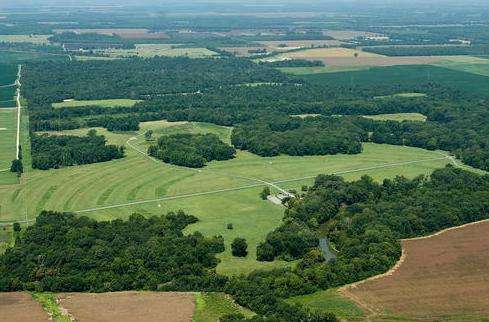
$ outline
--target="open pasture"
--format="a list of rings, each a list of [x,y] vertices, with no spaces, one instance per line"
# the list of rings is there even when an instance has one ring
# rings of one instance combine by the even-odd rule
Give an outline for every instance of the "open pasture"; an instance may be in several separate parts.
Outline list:
[[[402,241],[403,253],[401,260],[396,267],[387,274],[358,283],[344,289],[345,294],[355,300],[371,315],[381,320],[382,316],[389,315],[401,316],[408,320],[436,320],[481,321],[489,315],[489,287],[488,256],[481,256],[486,252],[489,245],[489,222],[485,221],[454,228],[431,236],[411,239]]]
[[[109,107],[132,107],[141,100],[123,99],[108,99],[106,100],[68,100],[58,103],[54,103],[52,104],[54,108],[75,107],[94,106]]]
[[[158,56],[176,57],[179,56],[187,56],[191,58],[201,58],[210,57],[218,54],[206,48],[194,48],[192,47],[188,48],[178,47],[178,45],[166,44],[137,44],[134,49],[109,49],[103,50],[103,53],[108,55],[113,58],[124,57],[128,57],[135,56],[148,58]]]
[[[49,35],[0,35],[0,42],[4,42],[31,43],[41,45],[49,44],[49,40],[47,39],[51,36]]]
[[[49,60],[64,61],[68,61],[69,59],[68,55],[60,54],[45,53],[41,52],[21,51],[0,51],[0,61],[4,64],[14,64],[23,63],[29,61],[44,61]]]
[[[110,143],[126,146],[127,158],[109,162],[44,171],[30,170],[26,180],[12,188],[0,190],[0,201],[2,208],[0,220],[7,221],[24,220],[24,215],[33,220],[41,210],[75,211],[97,219],[126,218],[135,211],[144,215],[161,214],[174,210],[182,209],[199,218],[199,222],[189,227],[188,231],[198,230],[207,235],[223,235],[227,250],[218,256],[223,260],[218,267],[219,271],[226,274],[244,273],[259,268],[267,268],[288,265],[284,262],[261,263],[255,260],[256,245],[263,240],[268,233],[280,224],[285,208],[260,199],[258,194],[268,183],[275,183],[284,188],[299,188],[304,184],[310,184],[315,176],[321,173],[337,173],[352,179],[368,174],[379,180],[402,173],[410,177],[427,173],[446,164],[448,160],[438,154],[420,149],[385,145],[365,144],[363,153],[356,155],[344,155],[301,157],[281,156],[270,158],[260,157],[247,152],[238,151],[237,157],[233,160],[212,162],[204,169],[192,169],[173,166],[151,159],[145,155],[148,144],[143,135],[148,128],[154,131],[154,139],[161,135],[179,133],[214,133],[229,143],[230,128],[200,123],[170,123],[162,121],[143,123],[139,133],[112,133],[98,128],[99,134],[104,134]],[[229,245],[236,236],[246,238],[249,244],[249,256],[245,258],[232,258]],[[63,132],[70,134],[85,135],[88,129]],[[234,229],[226,230],[227,223],[233,223]]]

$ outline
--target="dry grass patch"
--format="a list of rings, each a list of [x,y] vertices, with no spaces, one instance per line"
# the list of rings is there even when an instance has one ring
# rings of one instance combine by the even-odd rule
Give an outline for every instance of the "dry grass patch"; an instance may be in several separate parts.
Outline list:
[[[354,39],[360,37],[367,37],[380,36],[380,34],[376,34],[371,32],[362,31],[346,30],[327,30],[323,32],[323,33],[338,40],[349,40]]]
[[[286,40],[284,41],[265,41],[259,42],[262,44],[274,50],[281,50],[293,48],[303,48],[318,47],[322,47],[326,46],[327,47],[340,46],[343,42],[336,40]]]
[[[0,321],[25,322],[46,322],[50,320],[48,314],[43,310],[42,306],[27,293],[19,292],[13,293],[0,293]]]
[[[477,223],[466,225],[452,229],[430,236],[402,241],[403,255],[397,266],[387,274],[361,282],[354,286],[345,289],[345,293],[350,296],[374,315],[380,317],[386,314],[395,314],[411,319],[437,320],[449,318],[474,321],[489,316],[489,258],[486,253],[489,246],[489,220]]]
[[[58,295],[60,307],[64,310],[78,322],[110,322],[114,321],[123,322],[131,322],[135,321],[142,322],[151,322],[155,321],[168,322],[186,322],[191,321],[195,310],[194,295],[190,293],[146,292],[134,292],[130,291],[126,292],[100,293],[98,294],[88,293],[66,293]]]

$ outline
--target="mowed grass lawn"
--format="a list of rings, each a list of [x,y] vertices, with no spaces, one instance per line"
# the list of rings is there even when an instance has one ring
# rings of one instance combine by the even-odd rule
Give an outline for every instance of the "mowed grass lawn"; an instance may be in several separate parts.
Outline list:
[[[299,157],[281,156],[270,158],[263,158],[240,150],[234,160],[212,162],[204,169],[191,169],[167,165],[149,158],[130,147],[128,143],[144,152],[148,145],[143,135],[146,130],[152,129],[155,136],[179,132],[196,133],[215,133],[228,143],[231,129],[210,124],[177,122],[173,123],[163,122],[143,123],[139,133],[111,133],[99,128],[98,133],[106,135],[110,143],[127,145],[127,158],[109,162],[44,171],[30,170],[26,179],[22,183],[0,191],[0,202],[2,209],[0,220],[23,220],[25,212],[31,220],[42,210],[75,211],[93,218],[104,220],[127,217],[135,212],[146,215],[163,214],[169,211],[182,209],[199,218],[199,222],[189,227],[187,231],[200,231],[206,235],[222,235],[225,239],[226,251],[218,256],[223,260],[218,269],[221,273],[232,274],[245,273],[254,269],[290,265],[284,262],[260,263],[255,260],[256,245],[263,240],[268,233],[280,224],[283,217],[284,208],[260,199],[259,194],[265,184],[256,179],[271,181],[287,181],[279,184],[284,187],[297,188],[304,184],[310,184],[315,176],[321,173],[343,173],[349,180],[368,174],[379,180],[401,174],[411,177],[428,173],[445,165],[449,161],[438,154],[420,149],[385,145],[365,144],[364,153],[357,155]],[[230,253],[230,245],[235,236],[248,239],[250,255],[243,259],[233,258]],[[84,136],[88,129],[64,132]],[[227,230],[228,223],[232,223],[235,229]],[[423,161],[418,163],[405,163],[412,161]]]
[[[0,109],[0,185],[4,184],[17,183],[17,177],[9,171],[10,166],[16,155],[16,126],[17,122],[16,111],[12,109]]]
[[[62,102],[52,104],[54,108],[73,107],[95,106],[108,107],[133,107],[136,103],[141,102],[140,100],[126,99],[108,99],[106,100],[69,100]]]

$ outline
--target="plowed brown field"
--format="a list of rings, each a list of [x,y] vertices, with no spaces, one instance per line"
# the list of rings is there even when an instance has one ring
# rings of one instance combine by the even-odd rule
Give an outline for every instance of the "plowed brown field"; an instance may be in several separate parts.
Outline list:
[[[120,322],[151,322],[155,321],[164,322],[191,322],[194,311],[194,295],[187,293],[147,292],[114,292],[97,294],[87,293],[67,293],[58,295],[60,307],[64,310],[78,322],[111,322],[115,321]]]
[[[0,293],[0,321],[19,322],[45,322],[49,321],[49,317],[40,304],[36,301],[27,293],[16,292],[14,293]]]
[[[392,270],[382,276],[361,282],[343,289],[343,293],[356,301],[373,315],[391,314],[413,319],[436,320],[447,317],[466,317],[472,321],[478,321],[489,316],[489,220],[452,229],[428,237],[406,240],[402,240],[403,256],[397,266]]]

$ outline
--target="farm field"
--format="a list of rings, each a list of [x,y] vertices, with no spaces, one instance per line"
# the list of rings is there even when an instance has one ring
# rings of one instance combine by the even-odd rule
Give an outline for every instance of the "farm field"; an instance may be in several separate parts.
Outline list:
[[[14,97],[16,93],[16,88],[15,83],[17,72],[17,65],[13,64],[0,64],[0,108],[5,107],[15,107],[16,105],[15,100],[14,102]]]
[[[338,40],[349,40],[354,39],[360,37],[373,36],[377,36],[380,34],[376,34],[371,32],[362,31],[350,30],[324,30],[323,33]]]
[[[129,107],[133,106],[141,100],[123,99],[108,99],[106,100],[67,100],[63,102],[57,103],[52,104],[54,108],[75,107],[91,106],[112,107],[120,107],[129,106]]]
[[[283,41],[260,41],[259,43],[264,45],[272,50],[281,50],[295,48],[323,47],[331,47],[338,46],[342,44],[342,42],[335,40],[285,40]]]
[[[0,293],[0,321],[36,322],[46,322],[50,321],[49,316],[43,309],[41,305],[31,297],[28,293],[22,292],[14,292],[10,293]]]
[[[457,56],[453,57],[448,57],[442,61],[434,65],[454,70],[461,71],[484,76],[489,76],[489,60],[487,59],[469,56]]]
[[[276,182],[283,188],[299,188],[304,184],[310,184],[315,176],[321,173],[339,173],[352,180],[368,173],[380,181],[385,177],[393,177],[401,173],[409,177],[428,173],[447,164],[449,160],[438,154],[420,149],[385,145],[365,144],[364,153],[357,155],[346,155],[303,157],[280,156],[271,158],[263,158],[241,150],[234,160],[211,162],[206,168],[199,170],[171,166],[149,158],[144,153],[148,145],[142,136],[147,129],[154,129],[154,136],[177,133],[214,133],[229,142],[230,128],[200,123],[190,123],[144,122],[139,133],[111,133],[101,129],[97,129],[100,134],[104,134],[111,143],[126,146],[127,158],[103,163],[44,171],[31,170],[21,184],[0,190],[0,202],[2,206],[0,221],[24,221],[26,215],[31,221],[43,209],[66,211],[77,211],[81,214],[102,220],[127,217],[135,212],[146,215],[161,214],[174,210],[182,209],[198,217],[201,221],[189,227],[187,231],[197,230],[207,235],[223,235],[227,246],[226,251],[218,256],[223,260],[217,268],[221,273],[232,274],[249,272],[253,269],[289,265],[284,262],[261,263],[255,260],[256,245],[281,222],[284,208],[259,199],[259,193],[265,185],[263,181]],[[236,237],[247,238],[250,254],[247,258],[236,258],[231,256],[229,244]],[[85,135],[88,129],[63,132],[72,134]],[[234,230],[225,229],[228,223],[233,223]]]
[[[411,239],[402,241],[403,251],[402,259],[390,273],[358,283],[344,289],[344,293],[354,299],[375,319],[381,320],[383,316],[399,316],[411,321],[421,319],[432,320],[469,321],[484,321],[489,314],[489,300],[486,296],[489,292],[487,267],[489,263],[487,256],[480,256],[487,251],[489,240],[487,232],[489,228],[489,220],[444,231],[431,236]]]
[[[101,322],[118,321],[122,322],[127,321],[141,321],[186,322],[191,321],[195,308],[194,299],[194,295],[190,293],[144,292],[113,292],[109,293],[89,294],[91,293],[67,293],[57,295],[60,307],[64,309],[79,322]]]
[[[152,32],[148,29],[140,28],[105,28],[103,29],[59,29],[53,30],[57,33],[68,32],[74,32],[78,34],[84,34],[95,33],[103,35],[117,35],[122,38],[129,39],[165,39],[169,37],[163,32]]]
[[[363,117],[375,120],[386,121],[388,120],[393,121],[422,121],[422,122],[426,121],[427,117],[425,115],[418,113],[397,113],[395,114],[387,114],[371,115],[367,115]]]
[[[173,48],[179,45],[171,44],[137,44],[135,49],[111,49],[103,50],[102,52],[110,57],[116,58],[121,57],[127,57],[136,56],[148,58],[150,57],[161,56],[175,57],[178,56],[187,56],[191,58],[197,58],[210,57],[218,54],[206,48],[179,48],[181,47]]]
[[[365,70],[346,72],[328,73],[305,75],[302,77],[314,83],[325,85],[331,84],[349,86],[384,86],[389,87],[395,85],[407,90],[415,88],[421,84],[433,81],[450,88],[462,91],[468,94],[483,97],[488,97],[489,93],[489,77],[435,66],[421,65],[415,65],[411,66],[376,67]],[[473,84],[479,84],[475,87]]]
[[[49,44],[48,38],[52,35],[0,35],[0,42],[8,42],[27,43],[31,43],[41,45],[45,44]]]
[[[266,59],[269,60],[301,59],[322,61],[326,66],[346,68],[365,66],[386,66],[407,65],[434,64],[440,62],[444,59],[444,56],[420,56],[398,57],[392,57],[366,52],[359,50],[344,48],[316,48],[280,54]]]
[[[0,51],[0,61],[4,64],[16,64],[28,61],[37,61],[54,60],[65,61],[69,60],[68,55],[60,54],[55,54],[38,52],[22,51]]]

